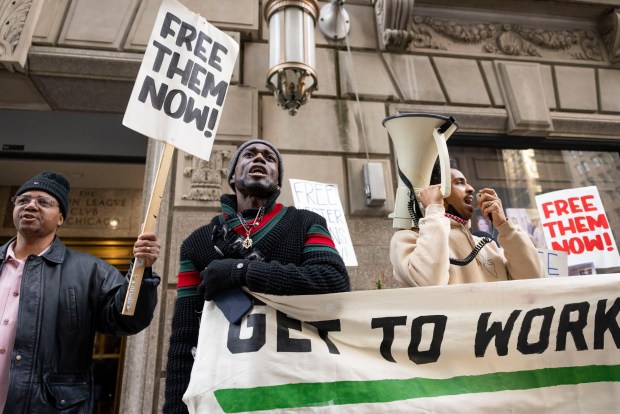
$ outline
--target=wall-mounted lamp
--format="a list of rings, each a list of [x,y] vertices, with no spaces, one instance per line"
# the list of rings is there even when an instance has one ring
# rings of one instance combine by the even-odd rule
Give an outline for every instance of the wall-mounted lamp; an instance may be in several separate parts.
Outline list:
[[[323,6],[320,11],[319,20],[319,27],[324,36],[333,40],[340,40],[346,37],[350,29],[350,21],[348,13],[344,8],[344,0],[331,0],[331,2]]]
[[[290,115],[295,115],[300,106],[306,103],[315,89],[319,88],[315,68],[315,49],[314,28],[319,9],[316,0],[269,0],[265,3],[264,12],[269,28],[269,70],[267,76],[266,86],[274,95],[279,106],[288,111]]]

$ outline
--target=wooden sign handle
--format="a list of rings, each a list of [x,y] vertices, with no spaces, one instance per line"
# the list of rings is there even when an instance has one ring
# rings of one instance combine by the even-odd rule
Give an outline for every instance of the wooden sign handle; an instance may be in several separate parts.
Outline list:
[[[142,233],[155,231],[156,220],[159,213],[160,206],[172,159],[175,147],[166,142],[163,151],[156,174],[155,180],[147,210],[145,221],[142,228]],[[140,258],[136,258],[133,267],[122,311],[123,315],[133,316],[135,311],[135,304],[137,301],[145,267],[144,260]]]

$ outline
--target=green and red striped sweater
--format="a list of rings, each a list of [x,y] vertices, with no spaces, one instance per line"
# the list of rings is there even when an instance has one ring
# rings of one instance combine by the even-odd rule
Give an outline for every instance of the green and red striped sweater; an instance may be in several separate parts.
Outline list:
[[[261,222],[251,233],[253,246],[261,252],[265,260],[249,262],[245,281],[249,289],[258,292],[279,295],[319,294],[350,291],[350,286],[347,271],[328,231],[324,218],[313,212],[273,203],[268,206]],[[164,413],[187,413],[187,409],[181,398],[188,385],[193,361],[192,350],[197,344],[201,312],[205,300],[196,290],[201,281],[199,274],[211,261],[223,258],[213,248],[212,237],[213,228],[224,221],[235,231],[245,238],[245,232],[237,216],[235,195],[224,195],[221,200],[223,213],[212,219],[210,224],[196,230],[182,242],[180,254],[180,268],[178,276],[177,294],[168,354]],[[249,210],[242,213],[250,223],[256,214],[256,210]]]

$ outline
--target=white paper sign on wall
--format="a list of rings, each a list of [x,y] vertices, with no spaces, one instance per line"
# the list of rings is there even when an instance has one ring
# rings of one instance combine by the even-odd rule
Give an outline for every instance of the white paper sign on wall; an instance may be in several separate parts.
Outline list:
[[[346,266],[358,266],[341,201],[339,197],[338,189],[337,185],[294,179],[289,179],[293,195],[295,208],[304,209],[313,211],[325,218],[328,228],[336,247],[342,258]]]

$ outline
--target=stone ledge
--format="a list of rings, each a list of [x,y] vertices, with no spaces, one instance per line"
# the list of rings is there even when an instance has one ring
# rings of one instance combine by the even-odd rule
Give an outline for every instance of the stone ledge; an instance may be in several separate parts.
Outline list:
[[[457,133],[511,135],[522,135],[520,134],[508,134],[507,129],[508,115],[506,109],[486,108],[412,105],[404,104],[388,104],[388,114],[409,113],[413,112],[434,113],[454,117],[460,125]],[[620,130],[620,114],[599,114],[552,111],[550,114],[555,129],[547,135],[551,137],[563,137],[593,139],[600,139],[620,141],[618,134]]]
[[[42,46],[32,46],[28,54],[30,74],[70,77],[78,77],[102,79],[135,81],[143,59],[144,53],[121,52],[78,48],[65,48]],[[240,75],[240,59],[236,60],[230,84],[238,84]],[[238,41],[238,33],[226,33]]]
[[[561,112],[551,112],[554,125],[554,132],[549,136],[594,139],[609,139],[615,141],[620,142],[620,138],[618,134],[620,130],[620,115],[605,115]]]
[[[33,46],[29,52],[30,66],[30,74],[96,78],[101,79],[128,80],[135,80],[143,58],[143,53],[133,53],[102,51],[83,49],[79,49]]]
[[[506,109],[493,108],[458,107],[452,106],[428,106],[413,104],[388,104],[388,110],[389,114],[409,113],[431,113],[448,116],[453,116],[459,124],[458,132],[469,132],[489,134],[505,134],[508,116]]]

